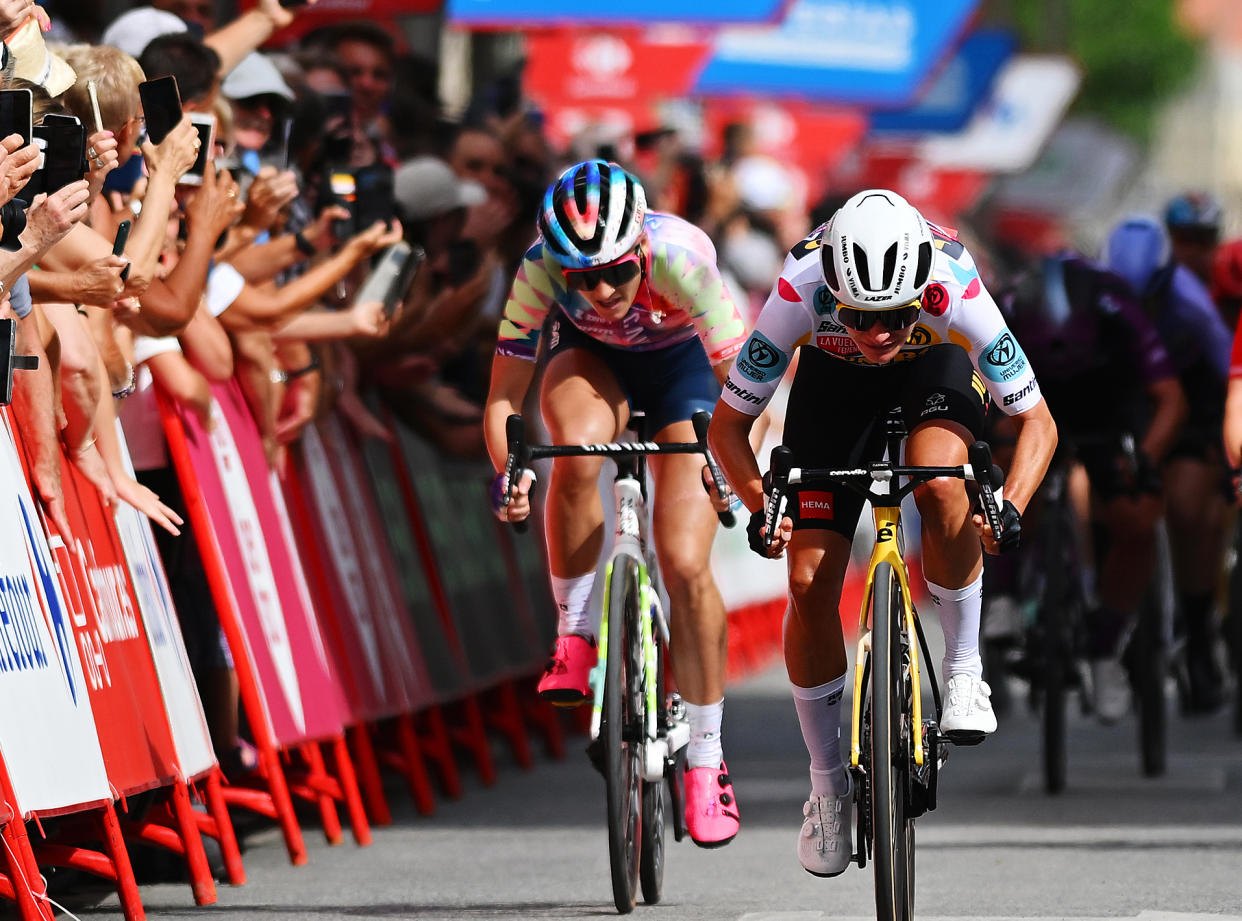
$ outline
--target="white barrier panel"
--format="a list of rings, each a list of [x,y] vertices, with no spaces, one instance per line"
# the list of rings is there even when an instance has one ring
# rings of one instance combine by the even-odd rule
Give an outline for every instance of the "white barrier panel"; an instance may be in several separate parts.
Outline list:
[[[115,506],[115,519],[148,638],[169,721],[183,780],[193,779],[215,767],[217,763],[195,681],[185,648],[169,586],[148,519],[127,503],[121,502]],[[130,475],[134,473],[119,420],[116,428],[121,442],[123,460]],[[193,540],[186,526],[182,539]]]
[[[112,799],[68,609],[60,593],[50,550],[10,433],[8,412],[0,414],[0,523],[0,634],[0,750],[22,815],[55,814],[77,806],[107,802]]]

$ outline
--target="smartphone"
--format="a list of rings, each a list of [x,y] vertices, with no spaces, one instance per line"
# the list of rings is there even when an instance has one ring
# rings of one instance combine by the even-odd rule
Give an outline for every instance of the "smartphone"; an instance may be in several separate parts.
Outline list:
[[[41,147],[44,153],[43,164],[31,179],[29,186],[33,188],[32,195],[41,192],[52,194],[64,186],[81,179],[84,174],[86,139],[84,126],[76,120],[71,124],[59,120],[36,126],[32,129],[33,141]]]
[[[356,183],[354,219],[355,232],[361,232],[379,221],[390,227],[395,211],[394,170],[386,164],[377,164],[356,169],[353,174]]]
[[[131,228],[131,222],[128,220],[123,220],[118,225],[113,245],[112,252],[113,256],[122,256]],[[130,271],[130,264],[127,263],[122,270],[120,277],[122,281],[126,281]]]
[[[182,116],[182,107],[175,76],[169,75],[139,83],[139,91],[147,129],[147,134],[152,143],[158,145],[180,121]]]
[[[8,89],[0,91],[0,139],[16,133],[22,137],[23,145],[31,143],[33,123],[32,110],[32,91],[28,89]]]
[[[477,271],[480,263],[481,255],[477,245],[473,240],[463,238],[450,243],[448,249],[448,264],[447,277],[449,284],[456,286],[464,283],[472,278]]]
[[[393,317],[404,302],[416,277],[426,258],[425,250],[420,246],[413,244],[409,255],[395,284],[389,299],[385,301],[385,315],[389,320]]]
[[[309,0],[279,0],[279,5],[284,8],[288,9],[300,7],[307,4]]]
[[[123,254],[131,227],[131,222],[128,220],[123,220],[118,225],[112,249],[112,255],[119,256]]]
[[[343,121],[348,119],[352,112],[352,95],[347,92],[327,92],[318,94],[323,106],[324,125],[327,125],[334,121]]]
[[[190,169],[179,180],[180,185],[201,185],[205,169],[208,162],[214,159],[216,118],[213,114],[192,112],[189,116],[190,122],[198,133],[200,144],[195,162]]]
[[[345,240],[354,235],[356,211],[356,198],[357,184],[353,173],[342,170],[330,172],[328,183],[330,194],[327,198],[327,204],[340,206],[349,211],[349,218],[333,220],[333,234],[337,240]]]
[[[88,80],[87,85],[87,90],[92,109],[95,125],[96,132],[103,132],[104,130],[99,105],[96,86],[93,80]]]

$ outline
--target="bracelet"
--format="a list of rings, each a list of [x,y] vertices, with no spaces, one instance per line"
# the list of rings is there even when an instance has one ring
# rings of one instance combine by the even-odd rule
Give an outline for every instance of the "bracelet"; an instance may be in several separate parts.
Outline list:
[[[316,247],[309,241],[301,230],[293,234],[294,240],[297,247],[303,254],[309,257],[317,255],[318,251]]]
[[[132,363],[127,362],[128,374],[126,383],[121,390],[111,392],[114,399],[124,399],[133,394],[136,389],[136,372]]]
[[[312,351],[308,364],[300,368],[288,371],[276,368],[270,372],[270,381],[275,384],[286,384],[290,381],[310,373],[320,370],[322,365],[318,355]]]

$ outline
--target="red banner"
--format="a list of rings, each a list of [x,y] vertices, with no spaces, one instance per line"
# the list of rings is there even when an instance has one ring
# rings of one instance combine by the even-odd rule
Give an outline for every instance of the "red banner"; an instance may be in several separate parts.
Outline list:
[[[286,482],[292,504],[304,504],[307,515],[293,514],[301,546],[314,549],[320,563],[315,572],[331,601],[324,619],[342,676],[346,676],[352,712],[358,720],[370,720],[414,711],[429,703],[432,692],[387,548],[376,543],[371,535],[382,534],[382,526],[367,484],[359,474],[354,448],[333,417],[307,428],[302,439],[295,476]]]
[[[161,690],[151,656],[150,646],[113,519],[93,486],[62,456],[62,474],[67,514],[72,533],[50,543],[77,644],[109,781],[124,796],[173,782],[181,777]]]
[[[920,161],[907,150],[881,148],[868,151],[849,175],[836,177],[847,183],[850,191],[865,188],[889,188],[904,196],[931,221],[953,225],[961,214],[974,206],[986,190],[991,179],[988,174],[967,170],[937,168]]]
[[[705,156],[712,157],[720,156],[724,129],[728,124],[741,122],[751,127],[751,153],[771,158],[801,171],[807,189],[808,201],[816,201],[827,185],[827,178],[858,145],[867,129],[867,117],[856,111],[791,100],[786,101],[733,98],[713,98],[704,102]]]
[[[259,434],[236,382],[212,387],[217,404],[210,433],[204,430],[193,413],[165,414],[165,426],[180,480],[193,483],[202,499],[198,512],[206,517],[204,530],[195,529],[201,543],[205,534],[213,541],[222,561],[231,606],[240,622],[240,635],[224,624],[235,660],[249,659],[260,690],[265,713],[249,715],[252,721],[265,716],[276,743],[281,746],[339,735],[347,713],[342,688],[328,661],[285,510],[264,455]],[[233,613],[221,609],[222,621]]]
[[[659,107],[662,100],[684,98],[710,51],[710,43],[685,30],[610,29],[606,30],[554,29],[529,33],[527,40],[527,63],[523,73],[524,91],[544,110],[548,132],[554,144],[563,145],[590,125],[609,137],[623,137],[661,126]]]

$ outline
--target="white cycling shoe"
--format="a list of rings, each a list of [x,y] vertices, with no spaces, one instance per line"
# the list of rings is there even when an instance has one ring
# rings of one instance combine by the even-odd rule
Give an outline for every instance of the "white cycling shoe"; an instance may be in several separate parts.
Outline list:
[[[1122,662],[1117,658],[1107,657],[1090,661],[1093,690],[1093,707],[1098,719],[1106,725],[1114,724],[1126,716],[1131,706],[1131,688],[1128,674]]]
[[[996,731],[997,721],[990,702],[990,688],[986,682],[969,674],[960,674],[949,677],[945,690],[940,729],[953,743],[961,745],[971,745],[981,743],[986,735]]]
[[[797,849],[799,861],[807,872],[820,877],[833,877],[845,872],[852,858],[852,781],[849,789],[842,795],[812,795],[803,807],[804,820],[799,835]]]

